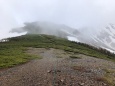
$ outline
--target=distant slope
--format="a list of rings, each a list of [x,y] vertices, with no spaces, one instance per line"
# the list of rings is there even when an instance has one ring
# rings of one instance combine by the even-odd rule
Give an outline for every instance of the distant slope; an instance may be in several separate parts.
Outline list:
[[[21,33],[23,32],[27,32],[29,34],[41,34],[52,35],[63,38],[67,38],[68,40],[84,43],[86,43],[96,47],[100,48],[100,47],[105,49],[113,53],[115,53],[115,25],[111,24],[106,27],[107,28],[102,29],[97,33],[93,31],[92,33],[91,30],[86,29],[88,28],[84,28],[81,30],[82,29],[77,30],[73,28],[67,27],[69,26],[54,24],[55,23],[43,22],[33,22],[31,23],[25,23],[25,26],[24,27],[16,28],[11,31],[12,33],[15,32]]]
[[[107,59],[115,61],[115,55],[103,49],[99,49],[88,45],[86,44],[78,43],[69,41],[66,39],[54,36],[46,35],[30,34],[32,35],[25,35],[17,37],[9,38],[7,39],[10,41],[4,42],[0,42],[0,68],[10,67],[18,64],[27,62],[28,61],[35,58],[40,58],[37,56],[29,55],[26,53],[24,52],[30,47],[41,48],[45,48],[47,49],[52,48],[59,49],[63,50],[67,52],[77,53],[84,54],[90,56],[92,56],[98,58]]]
[[[15,43],[13,44],[18,45],[26,47],[42,47],[47,48],[45,47],[51,48],[49,47],[53,48],[57,48],[65,50],[67,50],[78,53],[81,53],[97,57],[104,58],[99,56],[99,55],[103,55],[106,56],[107,54],[107,58],[115,58],[110,56],[113,55],[111,56],[115,56],[114,54],[110,53],[110,52],[103,49],[94,47],[87,44],[72,42],[67,40],[67,39],[54,36],[50,35],[43,35],[39,34],[41,35],[35,34],[29,34],[25,35],[18,37],[9,38],[9,42],[5,44]]]
[[[108,25],[108,26],[104,28],[97,32],[99,33],[95,34],[91,33],[80,32],[79,30],[80,34],[77,38],[80,42],[89,44],[94,46],[103,48],[108,50],[114,53],[115,53],[115,25],[111,24]]]
[[[40,58],[37,56],[33,56],[32,54],[32,56],[25,53],[25,51],[26,51],[28,47],[43,48],[49,49],[50,48],[60,49],[65,51],[68,52],[84,54],[90,56],[96,57],[99,58],[115,60],[115,55],[105,50],[96,48],[88,45],[86,44],[78,43],[69,41],[66,39],[54,36],[44,35],[30,34],[32,35],[25,35],[17,37],[9,38],[8,40],[10,41],[6,42],[1,42],[0,45],[0,68],[9,67],[22,63],[23,63],[35,58]]]

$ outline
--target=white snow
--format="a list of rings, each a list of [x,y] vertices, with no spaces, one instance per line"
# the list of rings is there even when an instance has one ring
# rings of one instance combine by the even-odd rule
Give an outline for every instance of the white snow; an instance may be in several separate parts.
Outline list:
[[[76,37],[68,36],[67,35],[68,40],[78,42],[80,42]]]

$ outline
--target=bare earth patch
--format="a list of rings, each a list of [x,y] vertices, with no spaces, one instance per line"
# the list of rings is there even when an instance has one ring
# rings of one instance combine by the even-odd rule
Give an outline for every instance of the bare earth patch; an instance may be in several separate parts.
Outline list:
[[[6,70],[1,70],[0,73],[0,86],[111,86],[115,84],[115,63],[110,61],[105,60],[87,56],[80,54],[78,54],[74,55],[82,58],[78,59],[73,59],[69,57],[72,55],[61,50],[55,49],[49,48],[51,49],[37,48],[29,48],[27,52],[27,53],[35,55],[38,55],[42,57],[42,59],[37,59],[30,61],[30,62],[16,67],[10,68]]]

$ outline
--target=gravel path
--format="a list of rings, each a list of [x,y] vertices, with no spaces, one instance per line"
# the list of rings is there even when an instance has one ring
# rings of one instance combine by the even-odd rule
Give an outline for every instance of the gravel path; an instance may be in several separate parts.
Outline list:
[[[10,68],[6,70],[1,70],[0,73],[0,86],[113,86],[109,84],[108,83],[106,79],[104,78],[107,71],[108,70],[112,70],[112,71],[111,73],[114,80],[115,76],[115,72],[112,72],[115,71],[115,63],[113,62],[95,58],[79,54],[77,54],[75,55],[81,57],[81,59],[73,59],[69,57],[71,55],[61,50],[55,49],[33,48],[29,48],[29,49],[27,52],[27,53],[37,55],[39,55],[43,58],[41,59],[36,59],[31,61],[27,63],[16,67]]]

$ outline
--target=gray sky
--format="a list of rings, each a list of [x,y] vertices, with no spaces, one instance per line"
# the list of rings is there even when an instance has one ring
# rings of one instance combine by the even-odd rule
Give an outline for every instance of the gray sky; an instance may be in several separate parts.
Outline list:
[[[71,27],[78,28],[86,27],[90,27],[97,28],[106,26],[108,23],[112,23],[115,24],[115,0],[0,0],[0,36],[7,33],[7,32],[12,29],[10,28],[22,26],[24,22],[41,21],[48,21],[60,24],[65,24]]]

